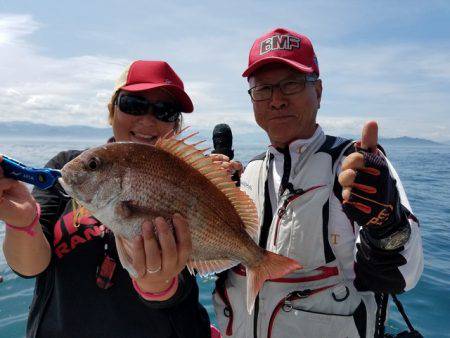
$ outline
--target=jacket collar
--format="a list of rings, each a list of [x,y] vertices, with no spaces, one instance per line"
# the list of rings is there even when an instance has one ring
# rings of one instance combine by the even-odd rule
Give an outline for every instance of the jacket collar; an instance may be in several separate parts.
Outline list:
[[[309,145],[310,145],[320,138],[324,135],[322,128],[318,125],[314,133],[310,138],[306,139],[299,139],[292,141],[289,145],[289,152],[292,157],[297,157],[301,154],[305,152]],[[268,152],[273,155],[275,159],[279,158],[283,158],[284,156],[283,152],[272,145],[269,145]]]

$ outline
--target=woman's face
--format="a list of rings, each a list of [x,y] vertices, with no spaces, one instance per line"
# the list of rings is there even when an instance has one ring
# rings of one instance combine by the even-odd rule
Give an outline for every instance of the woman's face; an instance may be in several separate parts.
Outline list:
[[[164,122],[159,120],[151,113],[141,116],[134,116],[122,112],[116,103],[113,108],[114,112],[112,123],[113,132],[116,141],[126,141],[151,144],[154,145],[158,138],[163,136],[174,130],[176,122]],[[145,98],[151,102],[163,101],[164,102],[174,102],[173,97],[168,93],[159,88],[140,92],[132,92],[132,94]],[[127,92],[125,91],[121,91],[120,95]]]

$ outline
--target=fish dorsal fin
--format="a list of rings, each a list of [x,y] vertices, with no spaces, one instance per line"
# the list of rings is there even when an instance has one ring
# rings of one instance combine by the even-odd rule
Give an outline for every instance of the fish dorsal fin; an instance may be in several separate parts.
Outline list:
[[[220,164],[214,163],[212,159],[204,154],[207,149],[199,149],[195,147],[201,142],[194,144],[187,144],[186,141],[199,133],[193,133],[181,139],[177,139],[178,134],[187,129],[187,127],[174,136],[165,136],[159,139],[154,146],[168,152],[182,160],[193,168],[197,170],[219,189],[229,200],[239,215],[244,224],[245,229],[252,238],[255,238],[258,230],[258,219],[255,205],[248,195],[239,189],[231,179],[226,170],[222,168]]]

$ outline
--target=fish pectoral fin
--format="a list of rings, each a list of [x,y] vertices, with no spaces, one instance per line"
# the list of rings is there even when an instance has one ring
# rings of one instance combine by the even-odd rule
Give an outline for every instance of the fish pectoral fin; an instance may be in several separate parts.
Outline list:
[[[118,215],[122,218],[126,219],[130,217],[131,217],[132,213],[131,207],[130,206],[129,201],[122,201],[116,205],[116,211]]]
[[[137,271],[133,268],[132,263],[131,257],[127,254],[124,248],[123,240],[121,236],[115,236],[116,250],[117,248],[118,256],[123,268],[127,270],[130,275],[135,278],[139,277]]]
[[[222,271],[226,270],[238,264],[238,262],[231,260],[227,259],[207,260],[196,260],[192,259],[187,262],[187,267],[190,273],[194,275],[196,270],[199,275],[203,277],[214,273],[218,273]]]
[[[116,209],[117,214],[125,219],[132,217],[145,216],[150,217],[154,214],[153,210],[144,207],[138,204],[138,202],[133,200],[129,200],[125,201],[122,201],[117,204]]]

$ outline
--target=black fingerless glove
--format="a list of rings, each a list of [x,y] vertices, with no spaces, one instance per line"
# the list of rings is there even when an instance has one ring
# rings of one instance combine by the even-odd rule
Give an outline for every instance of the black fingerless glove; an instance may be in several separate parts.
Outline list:
[[[357,172],[349,199],[343,202],[343,209],[349,219],[356,222],[361,226],[368,228],[371,233],[377,237],[383,234],[391,231],[393,227],[402,222],[403,215],[395,179],[390,174],[386,159],[382,156],[376,153],[370,153],[363,150],[358,151],[363,154],[365,168],[357,170]]]

